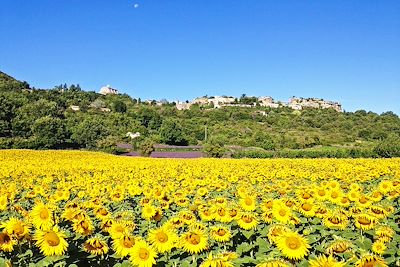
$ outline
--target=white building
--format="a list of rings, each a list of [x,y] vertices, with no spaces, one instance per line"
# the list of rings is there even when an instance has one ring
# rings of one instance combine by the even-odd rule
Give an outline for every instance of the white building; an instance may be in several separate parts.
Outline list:
[[[118,90],[114,88],[113,88],[109,85],[105,86],[100,89],[100,94],[104,95],[113,94],[119,94]]]

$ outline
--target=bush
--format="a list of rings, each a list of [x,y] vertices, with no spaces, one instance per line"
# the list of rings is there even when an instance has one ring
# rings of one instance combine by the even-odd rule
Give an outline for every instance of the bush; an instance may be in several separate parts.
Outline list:
[[[373,149],[376,154],[381,157],[387,158],[396,157],[400,157],[400,137],[397,135],[390,135],[385,139],[379,142]]]
[[[113,136],[108,136],[96,142],[96,148],[102,151],[113,154],[117,154],[119,150],[117,146],[117,143],[121,142],[121,139],[117,137]]]
[[[141,155],[141,156],[148,157],[149,157],[154,150],[155,150],[154,145],[155,144],[153,140],[151,139],[146,139],[140,144],[139,149],[139,151]]]
[[[203,152],[206,153],[208,157],[212,157],[219,158],[223,157],[224,155],[227,151],[224,146],[223,142],[218,138],[212,138],[204,145]]]

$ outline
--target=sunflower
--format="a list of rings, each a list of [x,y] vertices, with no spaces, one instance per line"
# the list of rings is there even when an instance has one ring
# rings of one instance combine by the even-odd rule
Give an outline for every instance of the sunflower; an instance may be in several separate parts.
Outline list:
[[[83,245],[83,249],[84,251],[93,255],[100,255],[107,254],[109,248],[106,241],[105,241],[99,236],[95,236],[85,241]]]
[[[239,201],[239,203],[242,209],[246,211],[254,211],[256,208],[256,203],[257,205],[256,198],[253,196],[246,196],[245,198],[241,198]]]
[[[92,234],[94,227],[92,222],[89,218],[85,218],[85,219],[79,221],[75,221],[73,224],[73,228],[75,232],[85,236]]]
[[[5,228],[5,230],[8,234],[13,236],[19,240],[20,240],[29,235],[29,233],[30,227],[23,221],[19,219],[12,217],[9,220],[3,223],[2,223],[1,227],[4,228]]]
[[[124,257],[128,255],[132,252],[134,246],[139,239],[131,235],[127,234],[124,234],[118,238],[115,239],[114,238],[112,243],[113,249],[116,253],[118,255],[121,257]]]
[[[203,209],[199,210],[199,215],[202,221],[211,221],[213,220],[215,216],[211,209],[207,208],[201,208]]]
[[[325,206],[321,205],[318,205],[320,206],[316,209],[315,214],[316,217],[322,219],[328,214],[328,210]]]
[[[376,217],[380,219],[381,219],[385,218],[388,214],[387,210],[384,208],[380,206],[374,205],[370,206],[369,209],[370,213],[374,215]]]
[[[347,197],[352,201],[355,202],[359,199],[360,195],[359,191],[354,191],[352,190],[347,193]]]
[[[277,239],[287,232],[291,231],[290,230],[287,226],[283,225],[273,225],[269,228],[267,236],[270,243],[276,243]]]
[[[382,180],[378,186],[379,191],[384,194],[385,194],[392,190],[393,188],[393,183],[389,180],[383,180],[383,182]]]
[[[320,200],[321,201],[325,200],[327,198],[328,192],[324,187],[318,187],[320,188],[316,188],[316,193],[315,195],[316,199]]]
[[[297,260],[303,259],[309,252],[310,245],[308,243],[306,239],[297,233],[296,232],[292,232],[291,231],[285,233],[277,239],[277,246],[284,256],[290,259]]]
[[[212,238],[219,242],[226,242],[230,240],[232,235],[230,229],[224,226],[212,226],[210,232]]]
[[[31,218],[33,223],[36,228],[43,229],[43,230],[48,229],[52,227],[54,223],[53,220],[52,212],[48,205],[46,205],[42,203],[39,203],[35,205],[30,213]]]
[[[142,218],[144,218],[146,220],[151,220],[153,216],[155,216],[157,212],[156,208],[152,205],[151,204],[147,204],[142,207]]]
[[[356,267],[379,267],[385,267],[389,266],[385,263],[384,259],[379,256],[371,254],[365,254],[361,256],[361,257],[355,264]]]
[[[162,228],[154,229],[150,230],[148,238],[150,242],[158,252],[162,253],[171,251],[173,249],[178,238],[175,232],[172,230],[166,227],[160,227]]]
[[[95,210],[95,214],[98,219],[103,220],[108,219],[111,215],[109,211],[105,208],[104,207],[100,207]]]
[[[273,216],[272,211],[268,210],[262,213],[262,218],[264,222],[268,224],[272,223],[273,220]]]
[[[216,221],[222,222],[225,223],[231,222],[233,220],[229,213],[228,209],[226,207],[222,206],[216,206],[212,208],[215,209],[214,217]]]
[[[7,209],[8,201],[8,199],[6,195],[2,195],[1,197],[0,195],[0,211],[3,211]]]
[[[113,239],[116,239],[124,235],[125,234],[130,232],[131,230],[124,222],[118,221],[119,222],[114,222],[109,229],[109,231],[108,231],[110,235]]]
[[[227,258],[220,255],[214,256],[213,256],[211,252],[206,259],[201,263],[200,267],[217,267],[215,266],[222,267],[234,267],[234,266]]]
[[[351,248],[351,242],[343,239],[339,239],[334,241],[327,247],[326,252],[328,254],[339,253],[343,253],[347,251]]]
[[[334,212],[329,212],[323,219],[323,224],[328,228],[333,229],[344,230],[348,224],[348,220],[347,216],[337,211],[332,211]]]
[[[262,263],[257,264],[256,267],[290,267],[291,265],[282,259],[270,258],[272,259],[265,259],[260,262]]]
[[[355,201],[358,207],[367,208],[372,204],[372,202],[369,197],[362,195],[360,195],[358,199]]]
[[[292,213],[291,209],[289,208],[283,203],[279,201],[275,201],[273,206],[272,213],[275,219],[282,223],[288,223],[289,220]]]
[[[65,238],[66,236],[64,232],[59,230],[58,226],[54,226],[46,230],[38,229],[34,236],[35,241],[36,239],[36,244],[40,249],[42,253],[46,256],[59,255],[63,255],[68,248],[68,244]]]
[[[335,203],[339,203],[342,196],[343,196],[343,192],[339,189],[333,189],[329,190],[327,197],[330,202]]]
[[[271,199],[265,199],[261,204],[260,206],[262,210],[262,211],[266,212],[264,211],[268,211],[272,209],[273,207],[273,200]]]
[[[345,263],[340,261],[338,261],[331,255],[330,254],[327,258],[325,255],[321,255],[321,256],[316,257],[316,259],[312,260],[309,261],[309,266],[312,267],[324,267],[328,266],[333,267],[344,267],[345,265]]]
[[[381,255],[384,254],[384,253],[386,249],[386,245],[382,241],[378,240],[379,241],[375,241],[372,246],[372,251],[376,253],[377,254]]]
[[[183,234],[180,239],[180,245],[184,251],[188,252],[192,254],[196,254],[202,252],[202,251],[207,249],[208,245],[208,238],[204,231],[195,230],[191,230]]]
[[[237,220],[239,227],[245,230],[250,230],[256,228],[258,224],[258,220],[257,219],[256,214],[247,212],[249,213],[242,213]]]
[[[377,221],[375,217],[365,213],[360,214],[356,215],[355,220],[355,226],[360,229],[364,230],[368,230],[372,229]]]
[[[144,241],[142,240],[137,242],[133,248],[131,253],[130,254],[130,260],[132,264],[141,267],[149,267],[153,266],[156,262],[155,258],[157,257],[157,252],[149,245]]]
[[[298,207],[298,209],[300,212],[301,213],[307,217],[313,217],[315,215],[315,211],[316,211],[318,207],[312,202],[302,202]]]
[[[379,225],[375,231],[376,235],[380,238],[382,237],[386,237],[390,239],[394,237],[395,231],[393,229],[388,226],[384,225],[380,226]]]
[[[7,252],[11,252],[14,250],[14,246],[17,244],[17,240],[12,237],[14,236],[12,236],[5,231],[1,232],[0,233],[0,250],[3,251]]]

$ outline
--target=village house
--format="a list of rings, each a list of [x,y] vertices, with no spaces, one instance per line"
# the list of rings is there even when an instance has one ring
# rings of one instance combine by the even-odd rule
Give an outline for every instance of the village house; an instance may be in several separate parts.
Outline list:
[[[105,86],[100,89],[100,94],[104,95],[113,94],[119,94],[118,90],[114,88],[113,88],[109,85]]]

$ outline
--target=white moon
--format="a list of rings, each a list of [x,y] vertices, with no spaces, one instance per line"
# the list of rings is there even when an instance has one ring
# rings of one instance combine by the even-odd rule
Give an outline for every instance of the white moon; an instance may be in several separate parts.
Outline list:
[[[138,8],[139,6],[140,5],[136,3],[132,6],[135,8]]]

